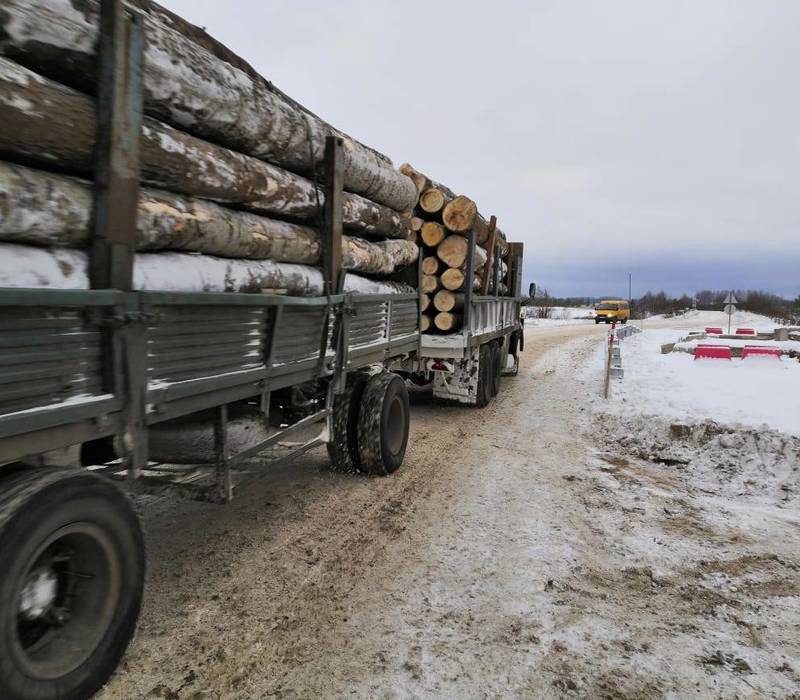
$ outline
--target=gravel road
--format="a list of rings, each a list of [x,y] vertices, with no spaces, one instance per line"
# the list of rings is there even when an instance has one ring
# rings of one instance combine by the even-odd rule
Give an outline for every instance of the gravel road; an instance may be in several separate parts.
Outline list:
[[[392,477],[374,479],[330,473],[322,451],[271,473],[226,507],[158,501],[141,507],[148,535],[150,565],[142,623],[121,668],[100,698],[232,698],[385,697],[389,698],[580,697],[800,697],[800,525],[795,511],[764,510],[761,526],[738,530],[736,516],[724,519],[694,498],[697,487],[664,466],[612,454],[591,439],[583,398],[596,388],[581,382],[575,372],[606,331],[592,326],[567,326],[529,331],[521,375],[505,381],[499,397],[485,410],[418,405],[413,408],[411,442],[404,467]]]

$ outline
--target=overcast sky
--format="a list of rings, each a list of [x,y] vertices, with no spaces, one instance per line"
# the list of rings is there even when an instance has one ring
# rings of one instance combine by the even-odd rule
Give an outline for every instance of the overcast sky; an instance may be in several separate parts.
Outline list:
[[[339,0],[335,2],[288,0],[162,0],[167,7],[208,30],[286,92],[347,133],[389,155],[397,165],[405,161],[477,202],[484,215],[495,214],[510,240],[525,241],[527,276],[557,295],[627,295],[627,272],[633,272],[635,296],[649,289],[680,293],[705,288],[762,288],[791,297],[800,293],[800,1],[794,0],[561,0],[470,2]]]

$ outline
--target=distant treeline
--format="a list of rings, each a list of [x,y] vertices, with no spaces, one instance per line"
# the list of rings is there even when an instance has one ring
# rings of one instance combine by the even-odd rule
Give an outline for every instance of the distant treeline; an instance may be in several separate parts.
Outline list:
[[[635,317],[660,314],[675,314],[694,308],[696,299],[696,307],[701,310],[722,310],[725,299],[731,290],[700,290],[693,297],[685,294],[679,297],[673,297],[664,292],[648,292],[642,296],[632,300],[632,312]],[[756,290],[732,290],[738,301],[737,308],[766,316],[791,322],[800,323],[800,296],[792,301],[768,292]],[[533,301],[533,305],[544,309],[552,307],[580,307],[593,306],[602,298],[596,297],[553,297],[544,288]]]

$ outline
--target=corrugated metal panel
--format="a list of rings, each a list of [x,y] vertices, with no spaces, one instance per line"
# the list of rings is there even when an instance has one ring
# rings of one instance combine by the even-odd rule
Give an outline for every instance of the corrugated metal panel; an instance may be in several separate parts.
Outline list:
[[[416,299],[392,301],[390,337],[395,338],[414,333],[418,327],[418,303]]]
[[[349,319],[349,333],[350,347],[354,348],[381,343],[386,340],[386,330],[388,311],[388,305],[386,301],[368,302],[362,302],[354,304],[355,314]]]
[[[161,306],[154,309],[155,320],[148,328],[148,380],[175,382],[264,367],[265,344],[274,309],[265,307],[197,305],[196,306]]]
[[[83,313],[72,308],[50,309],[39,307],[21,307],[0,310],[0,414],[57,404],[71,398],[102,394],[102,335],[98,328],[90,324]]]
[[[305,361],[319,357],[325,318],[327,311],[326,307],[285,306],[280,315],[279,327],[274,341],[273,358],[273,364],[282,365]],[[328,324],[329,329],[328,346],[331,341],[332,324]]]

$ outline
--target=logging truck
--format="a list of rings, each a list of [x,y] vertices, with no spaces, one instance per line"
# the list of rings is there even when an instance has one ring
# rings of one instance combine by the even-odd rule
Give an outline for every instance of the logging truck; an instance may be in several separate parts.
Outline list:
[[[165,495],[224,504],[266,468],[325,445],[334,468],[388,476],[402,465],[409,437],[409,387],[430,389],[436,397],[484,407],[497,392],[500,374],[517,374],[522,343],[520,300],[522,246],[491,237],[480,286],[467,285],[432,334],[422,333],[420,293],[347,293],[342,262],[342,220],[352,215],[352,197],[345,192],[345,142],[337,135],[325,139],[321,224],[323,294],[303,297],[269,293],[143,291],[135,285],[137,141],[143,122],[134,47],[142,42],[141,29],[117,0],[104,0],[105,21],[100,44],[97,162],[93,203],[95,224],[90,248],[91,284],[89,289],[0,288],[0,699],[5,700],[69,700],[89,697],[110,678],[134,633],[143,594],[145,555],[143,531],[128,494]],[[189,420],[211,435],[212,458],[199,464],[171,464],[158,459],[152,447],[160,430]],[[240,414],[257,415],[265,431],[247,444],[231,439],[231,421]],[[473,281],[479,248],[472,230],[464,273]]]

